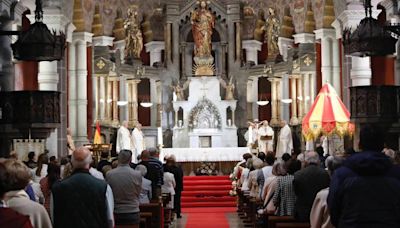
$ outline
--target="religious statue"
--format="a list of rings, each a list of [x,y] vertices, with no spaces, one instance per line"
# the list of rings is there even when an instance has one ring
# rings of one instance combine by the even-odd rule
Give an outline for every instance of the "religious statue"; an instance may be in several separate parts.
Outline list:
[[[176,101],[184,101],[185,99],[184,91],[188,88],[190,81],[190,79],[189,78],[181,87],[181,84],[179,80],[175,86],[172,85],[170,86],[173,91],[174,92],[176,97]],[[175,99],[174,100],[175,102]]]
[[[282,127],[279,133],[277,144],[276,154],[276,158],[281,158],[284,153],[292,154],[293,144],[293,142],[291,130],[286,121],[283,120],[281,123],[281,127]]]
[[[215,25],[215,18],[211,11],[206,8],[208,3],[210,3],[203,0],[199,2],[200,8],[192,12],[191,19],[192,27],[192,31],[195,44],[195,57],[211,57],[211,42],[212,32]]]
[[[269,8],[269,15],[267,19],[263,28],[264,32],[265,30],[264,37],[264,43],[267,43],[268,51],[268,58],[273,58],[277,56],[278,53],[279,55],[278,39],[280,31],[280,22],[278,18],[275,14],[275,10],[273,8]]]
[[[254,35],[254,39],[259,41],[262,42],[263,40],[263,36],[262,36],[264,32],[263,27],[264,29],[265,21],[264,14],[264,10],[260,10],[258,13],[258,17],[256,23],[253,35]]]
[[[233,82],[233,78],[231,75],[229,82],[227,83],[221,78],[219,78],[219,80],[223,88],[225,88],[226,92],[225,96],[225,100],[234,100],[234,94],[235,84]]]
[[[140,155],[141,155],[142,151],[146,149],[145,141],[144,139],[144,135],[141,129],[142,129],[142,126],[139,122],[135,127],[131,134],[132,136],[133,146],[134,150],[132,152],[132,160],[133,162],[137,160],[137,156]]]
[[[128,15],[125,21],[124,22],[124,26],[126,34],[125,43],[126,41],[125,52],[125,59],[139,59],[143,48],[143,40],[142,33],[140,29],[138,15],[138,8],[135,4],[128,9]]]
[[[258,142],[259,148],[259,152],[263,152],[265,153],[269,152],[273,152],[274,130],[268,125],[268,121],[264,120],[261,125],[258,129],[258,138],[259,144]]]

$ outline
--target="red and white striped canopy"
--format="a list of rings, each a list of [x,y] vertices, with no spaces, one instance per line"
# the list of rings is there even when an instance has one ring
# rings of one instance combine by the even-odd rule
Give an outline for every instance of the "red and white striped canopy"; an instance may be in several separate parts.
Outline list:
[[[314,102],[311,108],[307,114],[303,119],[302,126],[302,132],[307,140],[315,138],[322,134],[327,135],[334,133],[339,134],[337,135],[342,136],[348,133],[352,133],[354,130],[354,125],[350,123],[350,114],[349,112],[334,89],[330,84],[326,83],[321,89]]]

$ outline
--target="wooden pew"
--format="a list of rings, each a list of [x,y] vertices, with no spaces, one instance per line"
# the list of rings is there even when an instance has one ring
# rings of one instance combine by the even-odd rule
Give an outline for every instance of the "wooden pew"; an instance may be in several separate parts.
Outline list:
[[[309,228],[310,226],[311,225],[307,222],[300,222],[296,220],[295,220],[293,216],[274,216],[270,215],[272,216],[268,216],[268,228]]]
[[[294,223],[290,222],[292,223],[276,223],[276,228],[309,228],[311,227],[309,223],[301,222],[292,222]]]
[[[150,212],[140,212],[140,228],[151,228],[152,222],[152,213]]]
[[[163,228],[164,226],[164,212],[163,208],[162,203],[149,203],[147,204],[141,204],[140,207],[140,212],[149,212],[152,214],[151,217],[151,228]]]
[[[171,193],[163,193],[162,195],[162,199],[164,211],[164,227],[169,227],[170,223],[171,223],[173,218],[172,217],[172,209],[166,207],[169,202],[170,202],[172,198]]]

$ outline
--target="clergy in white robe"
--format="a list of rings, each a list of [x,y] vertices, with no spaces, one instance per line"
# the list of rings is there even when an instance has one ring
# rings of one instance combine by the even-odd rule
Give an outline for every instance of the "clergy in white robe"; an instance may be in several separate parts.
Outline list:
[[[282,128],[281,128],[278,139],[277,146],[276,154],[276,158],[281,158],[284,153],[288,153],[290,154],[292,153],[293,145],[292,135],[291,130],[286,121],[283,120],[281,123]]]
[[[133,144],[130,132],[128,128],[128,122],[126,121],[124,121],[121,126],[118,130],[117,134],[116,151],[118,153],[122,150],[129,150],[133,152]]]
[[[141,155],[142,151],[146,149],[143,132],[142,133],[141,127],[142,129],[142,125],[140,123],[136,125],[136,126],[132,132],[133,146],[134,147],[133,156],[135,155],[136,157],[139,155]]]
[[[258,130],[257,125],[256,123],[248,122],[249,125],[248,130],[245,134],[244,137],[245,138],[247,142],[247,146],[250,147],[256,143],[258,136]]]
[[[266,153],[269,151],[273,151],[273,147],[274,133],[273,129],[268,125],[268,121],[263,121],[262,125],[259,127],[258,132],[258,140],[259,152],[263,152]]]

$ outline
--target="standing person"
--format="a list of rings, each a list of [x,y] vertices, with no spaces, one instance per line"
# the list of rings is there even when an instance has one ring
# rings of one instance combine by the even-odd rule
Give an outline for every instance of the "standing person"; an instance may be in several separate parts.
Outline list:
[[[71,129],[69,128],[67,128],[67,141],[68,155],[72,155],[72,154],[75,149],[74,141],[72,137]]]
[[[142,176],[142,181],[141,192],[139,198],[140,205],[141,204],[145,204],[150,203],[150,200],[152,196],[152,192],[151,181],[145,178],[145,177],[147,173],[147,168],[143,165],[137,165],[135,168],[135,170],[137,170],[141,172]]]
[[[117,135],[116,150],[117,154],[122,150],[128,150],[133,151],[133,142],[128,127],[128,121],[123,121],[122,124],[118,130]]]
[[[47,176],[41,179],[40,182],[41,191],[43,192],[44,198],[44,205],[46,209],[49,213],[50,215],[50,200],[52,185],[61,179],[60,174],[60,166],[57,164],[50,163],[48,166],[47,172]]]
[[[132,132],[133,145],[134,147],[132,158],[133,159],[132,162],[137,162],[136,157],[141,154],[143,150],[147,149],[146,148],[144,139],[144,135],[142,131],[142,125],[139,123],[138,123]]]
[[[37,167],[37,162],[34,161],[35,156],[35,152],[33,151],[32,151],[28,153],[28,161],[24,162],[27,167],[31,169],[33,169]]]
[[[9,180],[7,172],[5,167],[3,163],[0,163],[0,219],[0,227],[17,228],[31,228],[33,227],[30,221],[30,220],[29,216],[20,214],[12,209],[6,207],[3,201],[5,194],[8,190],[8,184]]]
[[[162,186],[162,193],[170,193],[171,197],[171,199],[167,205],[166,204],[166,208],[171,209],[173,209],[174,204],[174,200],[175,190],[176,184],[175,179],[173,174],[169,172],[164,172],[163,177],[164,184]]]
[[[269,151],[273,151],[274,132],[272,128],[268,125],[268,121],[264,120],[258,130],[258,139],[259,151],[262,152],[266,153]]]
[[[4,165],[5,165],[8,177],[7,176],[8,190],[5,197],[5,202],[8,207],[20,213],[21,214],[29,216],[32,225],[36,228],[51,228],[52,224],[48,214],[46,210],[43,206],[36,202],[32,201],[24,190],[28,183],[31,177],[29,170],[21,161],[12,159],[4,161]]]
[[[37,167],[33,169],[32,168],[33,176],[33,180],[35,183],[39,183],[39,181],[47,175],[47,172],[49,160],[46,152],[44,153],[39,155],[38,160]]]
[[[295,219],[304,222],[309,222],[311,208],[315,198],[316,194],[321,190],[328,187],[330,182],[330,178],[328,173],[324,169],[320,167],[320,162],[319,155],[315,152],[309,152],[305,154],[305,166],[306,167],[295,173],[293,183],[294,189],[296,196],[295,215]]]
[[[183,171],[181,167],[182,166],[177,165],[176,162],[176,158],[174,155],[170,155],[167,159],[166,161],[166,165],[164,167],[164,171],[172,173],[174,176],[175,181],[176,185],[175,187],[174,204],[174,210],[177,216],[177,218],[182,218],[181,213],[181,193],[183,190]]]
[[[52,193],[53,202],[50,204],[54,226],[58,228],[83,227],[87,227],[110,228],[114,226],[113,213],[114,203],[112,190],[105,181],[100,180],[90,175],[89,170],[92,160],[91,153],[86,147],[81,147],[73,152],[71,161],[73,168],[73,174],[60,182],[53,184]]]
[[[135,228],[139,227],[140,220],[139,209],[139,196],[141,192],[142,180],[142,175],[139,171],[132,169],[129,165],[131,161],[132,157],[132,152],[128,150],[121,150],[118,156],[118,167],[110,171],[106,175],[106,180],[110,185],[113,190],[114,202],[114,211],[115,221],[116,227],[129,225],[129,227]]]
[[[141,155],[142,160],[139,164],[145,165],[147,169],[147,173],[145,177],[145,178],[150,180],[152,183],[152,200],[158,200],[161,195],[161,187],[163,184],[163,168],[162,164],[158,159],[159,154],[155,148],[150,148],[148,149],[143,151]]]
[[[329,191],[328,200],[328,205],[330,212],[332,224],[336,227],[400,227],[400,212],[399,208],[400,196],[400,181],[398,168],[393,165],[390,159],[385,154],[381,153],[383,146],[383,132],[376,126],[367,125],[360,129],[359,142],[359,147],[362,152],[353,155],[347,158],[342,167],[338,168],[333,174]]]
[[[284,120],[282,120],[281,125],[282,128],[281,129],[278,138],[276,154],[276,158],[281,158],[283,154],[287,153],[291,155],[292,153],[293,146],[293,142],[291,130],[286,121]]]

